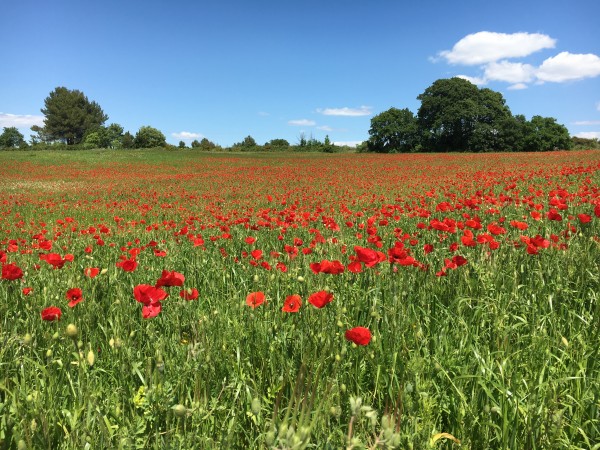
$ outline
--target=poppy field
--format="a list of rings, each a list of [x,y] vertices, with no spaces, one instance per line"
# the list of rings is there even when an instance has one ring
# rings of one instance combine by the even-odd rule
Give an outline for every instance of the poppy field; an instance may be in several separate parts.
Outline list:
[[[189,151],[97,151],[71,152],[4,152],[0,159],[0,448],[84,449],[99,448],[221,448],[582,449],[600,449],[600,153],[589,151],[495,154],[337,154],[214,154]]]

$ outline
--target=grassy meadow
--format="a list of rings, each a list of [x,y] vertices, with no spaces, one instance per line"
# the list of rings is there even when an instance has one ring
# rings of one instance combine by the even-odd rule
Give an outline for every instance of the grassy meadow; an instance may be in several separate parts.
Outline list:
[[[70,152],[32,151],[0,152],[0,448],[37,449],[209,449],[213,448],[338,449],[600,449],[600,153],[589,151],[494,154],[212,154],[193,151],[89,151]]]

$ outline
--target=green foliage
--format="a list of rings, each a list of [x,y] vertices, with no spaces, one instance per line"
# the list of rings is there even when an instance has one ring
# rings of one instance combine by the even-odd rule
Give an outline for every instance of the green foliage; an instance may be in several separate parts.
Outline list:
[[[13,148],[26,148],[27,144],[24,139],[24,136],[20,133],[16,127],[4,127],[3,132],[0,136],[0,148],[10,149]]]
[[[135,139],[133,135],[128,131],[123,134],[123,135],[121,139],[121,144],[123,149],[130,149],[135,148]]]
[[[43,129],[37,128],[32,131],[42,132],[39,138],[43,141],[60,141],[69,145],[80,144],[87,133],[103,125],[109,119],[96,102],[90,101],[80,90],[70,90],[64,87],[57,87],[44,101],[45,107],[40,110],[45,116]]]
[[[501,93],[486,88],[480,89],[470,82],[461,78],[438,79],[421,94],[417,97],[421,104],[416,117],[407,109],[400,110],[393,108],[372,118],[367,150],[377,152],[403,152],[424,150],[442,152],[541,151],[572,148],[567,128],[557,123],[555,119],[536,116],[529,122],[521,115],[513,116]]]
[[[163,133],[157,129],[149,126],[142,126],[138,131],[135,136],[134,143],[134,148],[142,148],[165,147],[166,145],[166,139]]]
[[[572,149],[575,150],[600,149],[600,142],[597,138],[589,139],[577,137],[571,137]]]
[[[191,147],[193,148],[197,148],[204,151],[210,151],[218,149],[220,149],[221,148],[214,143],[206,138],[202,138],[201,141],[195,140],[191,143]]]
[[[375,116],[371,120],[371,126],[369,133],[368,147],[370,151],[381,153],[406,152],[415,151],[419,143],[418,128],[417,121],[412,112],[406,108],[401,110],[392,107],[392,108]]]
[[[557,123],[555,118],[551,118],[538,116],[534,116],[528,124],[525,140],[525,151],[542,151],[562,149],[571,149],[572,142],[567,128],[563,125]]]
[[[181,149],[187,148],[186,147],[186,145],[184,141],[179,141],[178,147]]]

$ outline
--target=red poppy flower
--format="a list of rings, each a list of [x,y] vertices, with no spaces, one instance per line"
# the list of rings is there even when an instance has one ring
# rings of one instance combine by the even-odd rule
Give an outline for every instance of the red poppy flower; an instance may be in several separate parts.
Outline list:
[[[347,265],[347,267],[348,271],[352,273],[361,273],[362,271],[362,263],[359,261],[354,261]]]
[[[245,238],[245,242],[250,245],[254,243],[255,241],[256,243],[256,238],[249,236]]]
[[[66,262],[66,259],[63,259],[59,254],[55,253],[51,253],[44,255],[40,255],[40,260],[45,260],[48,264],[52,265],[55,269],[59,269],[63,267]]]
[[[322,308],[333,300],[333,294],[325,291],[320,291],[310,295],[308,300],[311,304],[317,308]]]
[[[180,292],[179,296],[185,300],[189,301],[198,299],[199,295],[198,290],[195,288],[190,288],[180,291]]]
[[[146,304],[142,306],[142,317],[145,319],[151,318],[155,317],[161,312],[162,306],[160,302],[156,302],[154,303]]]
[[[83,301],[82,292],[80,288],[72,288],[67,291],[66,296],[66,297],[69,301],[68,306],[72,308],[76,305],[82,301]]]
[[[250,252],[251,255],[254,260],[258,260],[262,258],[263,254],[262,250],[258,249],[255,249]]]
[[[383,253],[371,249],[358,246],[354,246],[354,249],[359,261],[365,264],[366,267],[372,267],[380,262],[385,261],[386,257]]]
[[[62,314],[62,313],[61,309],[57,307],[51,306],[41,311],[41,316],[42,320],[47,321],[52,321],[59,320]]]
[[[579,220],[582,224],[590,222],[592,218],[591,215],[590,215],[582,213],[577,215]]]
[[[142,284],[135,287],[133,293],[136,300],[137,301],[146,305],[159,302],[167,298],[168,295],[166,291],[154,286],[145,284]]]
[[[173,271],[163,270],[161,276],[156,283],[156,287],[160,287],[163,286],[167,287],[176,286],[182,286],[185,280],[185,278],[183,274]]]
[[[302,303],[302,299],[299,295],[295,294],[296,295],[291,295],[285,298],[284,305],[282,308],[282,311],[285,312],[293,313],[298,312],[300,308]]]
[[[15,264],[6,264],[2,266],[2,274],[0,278],[5,279],[10,281],[19,279],[23,277],[23,272],[20,267]]]
[[[34,290],[30,287],[26,287],[22,289],[23,296],[24,295],[30,295],[33,291]]]
[[[370,330],[364,327],[355,327],[350,329],[345,332],[345,338],[350,341],[358,345],[364,346],[368,345],[370,341],[372,336]]]
[[[87,268],[85,269],[84,270],[84,275],[89,277],[92,278],[96,277],[100,272],[100,269],[98,268]]]
[[[135,271],[138,265],[137,261],[134,260],[136,259],[129,259],[115,263],[117,267],[121,267],[125,272],[131,272]]]
[[[336,260],[332,261],[327,260],[323,260],[319,263],[312,263],[309,265],[312,271],[316,274],[320,273],[331,274],[337,275],[343,273],[345,269],[343,265],[340,261]]]
[[[259,291],[258,292],[254,292],[249,294],[246,299],[246,304],[252,308],[254,309],[255,308],[261,305],[265,300],[265,295],[263,292]]]

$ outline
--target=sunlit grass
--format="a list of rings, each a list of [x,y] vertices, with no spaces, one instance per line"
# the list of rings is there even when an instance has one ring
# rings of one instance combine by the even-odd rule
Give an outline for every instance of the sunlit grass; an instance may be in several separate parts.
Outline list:
[[[4,177],[0,181],[0,256],[23,269],[23,278],[0,281],[0,447],[13,448],[493,448],[600,448],[600,333],[598,216],[600,155],[591,152],[495,155],[209,155],[191,151],[163,152],[86,151],[82,152],[8,152],[0,154]],[[184,286],[163,287],[169,294],[156,318],[144,319],[132,292],[137,285],[156,283],[165,269],[185,275]],[[488,224],[500,224],[507,232],[493,236],[497,249],[484,239],[471,247],[461,242],[468,218],[477,218],[483,227],[473,235],[490,235]],[[385,260],[354,274],[347,267],[356,258],[355,245],[383,252]],[[401,241],[416,262],[412,265],[390,264],[387,252]],[[345,340],[345,331],[356,326],[368,327],[373,337],[366,347]],[[339,260],[346,270],[338,275],[312,272],[310,263]],[[333,293],[333,301],[318,310],[307,299],[318,290]],[[530,255],[520,236],[545,238],[549,245]],[[74,256],[58,270],[38,256],[50,253]],[[304,301],[298,313],[282,312],[285,298],[296,293]],[[39,313],[49,305],[62,308],[60,321],[44,322]],[[267,301],[254,309],[245,304],[248,293],[264,291]],[[66,291],[81,287],[84,301],[69,309]],[[462,225],[445,231],[431,227],[433,219],[453,221]],[[189,287],[199,290],[199,299],[186,301],[178,294]],[[131,257],[139,264],[131,273],[115,264]],[[561,197],[561,221],[547,218]],[[521,231],[509,224],[513,219],[527,223],[529,228]],[[468,262],[453,269],[450,262],[458,254]],[[84,275],[85,268],[101,269],[95,279]],[[584,224],[577,214],[588,214],[592,220]],[[531,217],[539,203],[540,221]],[[258,260],[249,252],[263,250]]]

